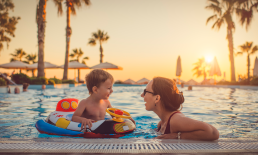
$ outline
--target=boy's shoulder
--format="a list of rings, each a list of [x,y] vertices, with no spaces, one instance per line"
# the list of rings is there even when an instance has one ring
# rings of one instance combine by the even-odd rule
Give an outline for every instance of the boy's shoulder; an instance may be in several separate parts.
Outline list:
[[[83,106],[81,105],[86,105],[89,101],[87,97],[86,99],[81,100],[79,104],[79,105]]]

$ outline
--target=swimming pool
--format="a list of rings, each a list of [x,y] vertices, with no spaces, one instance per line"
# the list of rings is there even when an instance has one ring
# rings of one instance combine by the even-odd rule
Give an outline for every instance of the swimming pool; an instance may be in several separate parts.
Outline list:
[[[258,101],[257,90],[240,89],[207,87],[193,87],[193,91],[187,91],[187,88],[178,88],[184,92],[185,100],[183,104],[184,107],[182,113],[188,117],[209,123],[216,127],[220,133],[220,138],[258,138]],[[51,135],[41,134],[36,130],[35,126],[36,120],[44,119],[54,110],[58,101],[64,98],[76,98],[81,100],[89,96],[86,86],[80,86],[76,87],[55,89],[37,90],[29,89],[29,92],[23,92],[20,94],[0,94],[0,138],[37,138],[60,137]],[[140,96],[145,86],[124,86],[114,85],[113,89],[114,91],[109,100],[113,107],[122,109],[130,112],[133,118],[136,122],[136,131],[121,138],[137,138],[148,139],[158,136],[154,130],[156,127],[159,119],[155,113],[146,111],[143,99]]]

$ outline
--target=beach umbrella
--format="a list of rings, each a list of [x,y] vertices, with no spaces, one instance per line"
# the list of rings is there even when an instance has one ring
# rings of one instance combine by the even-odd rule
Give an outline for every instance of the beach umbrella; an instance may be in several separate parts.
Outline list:
[[[182,57],[178,56],[176,68],[176,76],[178,76],[179,80],[179,85],[181,82],[180,83],[180,78],[182,71],[181,62],[181,58]]]
[[[122,83],[129,84],[134,84],[136,82],[131,79],[128,79],[126,80]]]
[[[148,84],[149,81],[151,81],[146,78],[143,78],[139,80],[135,83],[140,84]]]
[[[221,76],[221,73],[220,68],[217,61],[216,57],[214,57],[214,59],[211,63],[211,67],[209,71],[209,76],[213,76],[218,75],[216,76]],[[216,81],[214,76],[214,84],[216,84]]]
[[[17,61],[13,61],[9,63],[2,64],[1,63],[0,68],[13,69],[27,69],[29,65],[29,64],[24,63],[20,61],[16,60]]]
[[[72,61],[68,63],[68,69],[78,69],[78,73],[79,73],[79,69],[89,69],[91,68],[86,65],[82,63],[80,63],[77,61]],[[61,65],[60,68],[64,68],[64,65]],[[79,83],[79,78],[80,78],[78,74],[78,81]],[[76,72],[74,73],[76,74]],[[74,76],[76,77],[76,75]]]
[[[253,70],[253,76],[258,76],[258,58],[256,57]]]
[[[44,68],[46,69],[50,69],[61,68],[59,66],[48,62],[44,62]],[[29,67],[27,68],[32,69],[37,69],[38,67],[38,63],[36,63],[29,65]]]
[[[108,62],[104,62],[106,63],[101,63],[90,68],[93,69],[105,69],[108,70],[106,69],[119,70],[123,70],[123,68]]]

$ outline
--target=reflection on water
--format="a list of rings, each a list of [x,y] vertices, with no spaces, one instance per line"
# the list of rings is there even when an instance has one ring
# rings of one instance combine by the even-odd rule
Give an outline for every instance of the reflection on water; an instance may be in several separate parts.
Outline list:
[[[182,113],[188,117],[209,123],[216,127],[220,133],[220,137],[227,138],[258,138],[258,98],[256,90],[251,90],[223,88],[194,87],[192,91],[188,91],[187,88],[178,88],[184,92],[185,100],[183,107]],[[86,86],[78,86],[80,87],[65,88],[61,89],[33,90],[19,94],[0,94],[0,138],[33,138],[60,137],[38,133],[35,127],[35,122],[40,119],[45,119],[55,108],[58,101],[64,98],[76,98],[81,100],[89,96]],[[136,126],[137,128],[135,132],[127,135],[122,138],[152,138],[157,136],[159,134],[155,131],[159,118],[152,112],[146,111],[143,99],[140,96],[146,86],[133,86],[129,87],[123,86],[114,86],[114,91],[109,100],[113,107],[122,109],[129,112],[136,122]]]

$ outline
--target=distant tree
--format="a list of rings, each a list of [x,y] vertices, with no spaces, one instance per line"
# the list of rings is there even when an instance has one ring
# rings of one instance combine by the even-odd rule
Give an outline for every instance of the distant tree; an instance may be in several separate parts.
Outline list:
[[[195,72],[194,73],[193,75],[197,77],[197,78],[201,76],[203,76],[205,81],[207,75],[206,71],[207,73],[206,69],[208,66],[206,63],[204,58],[200,58],[199,60],[198,58],[198,62],[194,63],[194,68],[191,70]]]
[[[3,43],[6,42],[7,44],[7,48],[9,47],[9,43],[11,40],[10,36],[11,37],[15,37],[14,33],[16,28],[16,24],[17,24],[20,17],[9,17],[9,10],[11,10],[13,11],[15,6],[11,0],[0,0],[0,53],[3,49]]]
[[[230,67],[231,75],[231,81],[236,81],[235,74],[234,56],[233,45],[233,34],[232,34],[235,29],[235,24],[232,18],[233,14],[236,10],[236,8],[237,0],[208,0],[209,4],[209,5],[204,8],[209,9],[213,11],[215,13],[207,19],[206,24],[208,24],[211,20],[215,20],[215,22],[212,27],[212,29],[215,28],[220,29],[222,25],[226,24],[227,26],[227,36],[229,52]]]
[[[10,55],[14,57],[10,59],[12,60],[9,61],[16,61],[17,60],[22,61],[22,58],[26,56],[24,55],[27,55],[25,51],[24,50],[20,48],[21,49],[16,49],[15,52],[10,54]]]
[[[92,33],[92,38],[90,38],[88,44],[93,45],[91,46],[95,46],[97,41],[99,42],[100,46],[100,63],[103,63],[103,55],[104,57],[103,52],[102,43],[106,42],[110,37],[109,38],[108,34],[103,31],[99,30],[96,32]]]
[[[23,51],[23,49],[19,48],[21,49],[16,49],[15,52],[10,54],[10,55],[14,57],[10,59],[10,62],[18,60],[18,61],[22,61],[22,58],[25,57],[26,53],[27,52]],[[20,68],[20,72],[21,74],[21,70]]]
[[[44,63],[44,41],[45,37],[46,19],[46,6],[47,0],[39,0],[39,2],[37,6],[36,15],[36,19],[38,31],[38,64],[38,73],[37,77],[45,77],[45,75],[44,68],[45,70]]]
[[[237,16],[238,16],[240,20],[239,20],[241,25],[243,26],[245,25],[247,31],[250,26],[253,19],[253,15],[254,11],[258,12],[258,0],[237,0],[238,6],[238,8],[236,10]]]
[[[69,57],[70,38],[71,36],[72,30],[70,26],[70,14],[76,15],[76,7],[79,8],[81,7],[81,3],[83,3],[88,6],[90,5],[90,0],[65,0],[65,2],[67,10],[67,19],[66,36],[66,47],[65,62],[64,67],[63,80],[67,80],[68,69]],[[62,15],[63,11],[62,8],[62,4],[63,0],[54,0],[54,2],[58,9],[58,14]]]
[[[79,59],[79,58],[83,56],[84,53],[81,49],[77,50],[79,49],[74,49],[72,54],[68,55],[72,58],[76,58],[76,59],[69,61],[72,62],[70,61],[75,61],[80,62]],[[86,60],[88,60],[90,58],[88,57],[84,57],[82,61],[82,63],[86,65],[85,59]],[[78,69],[78,82],[80,82],[80,69]]]
[[[37,61],[37,54],[29,54],[25,57],[26,59],[26,61],[22,61],[29,64],[33,64],[37,62],[36,59]],[[35,77],[35,69],[31,69],[32,75],[32,77]]]
[[[250,82],[250,55],[251,55],[255,54],[258,50],[258,46],[257,45],[253,47],[251,46],[253,46],[253,42],[247,42],[244,44],[239,46],[239,47],[241,51],[237,52],[236,55],[241,55],[245,53],[247,54],[247,73],[248,85]]]

